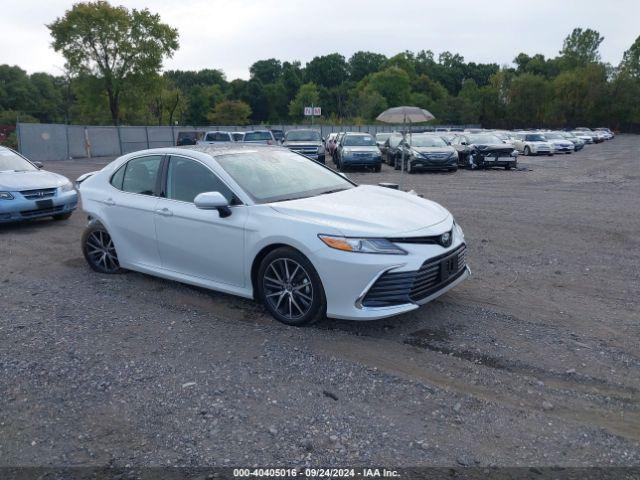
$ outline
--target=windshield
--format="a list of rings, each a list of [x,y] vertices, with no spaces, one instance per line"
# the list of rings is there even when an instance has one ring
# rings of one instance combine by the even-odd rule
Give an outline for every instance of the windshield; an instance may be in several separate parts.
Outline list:
[[[270,132],[249,132],[244,135],[244,141],[258,141],[273,140],[272,136]]]
[[[290,151],[274,150],[270,151],[248,151],[214,157],[222,167],[243,189],[257,203],[265,203],[309,197],[332,191],[352,188],[353,184],[331,170]]]
[[[0,171],[34,171],[38,169],[29,162],[17,154],[10,150],[0,148]]]
[[[447,145],[440,137],[430,136],[414,136],[411,140],[411,145],[414,147],[446,147]]]
[[[545,137],[548,139],[562,139],[564,138],[562,134],[550,132],[551,133],[545,133]]]
[[[380,133],[376,134],[376,141],[381,142],[383,142],[387,140],[392,134],[390,133]]]
[[[528,141],[537,141],[542,142],[546,141],[546,139],[543,135],[539,134],[529,134],[525,136],[525,140]]]
[[[470,142],[474,144],[499,144],[503,142],[500,139],[493,135],[469,135]]]
[[[341,143],[345,146],[376,146],[374,138],[370,135],[346,135]]]
[[[285,137],[285,141],[305,141],[320,142],[321,140],[320,134],[316,131],[309,131],[301,130],[297,131],[293,130],[295,131],[290,131],[286,133]]]

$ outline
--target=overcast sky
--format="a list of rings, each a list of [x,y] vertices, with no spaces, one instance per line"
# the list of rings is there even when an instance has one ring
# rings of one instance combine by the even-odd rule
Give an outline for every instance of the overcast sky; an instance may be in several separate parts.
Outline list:
[[[191,69],[212,68],[223,69],[228,79],[249,77],[248,68],[256,60],[274,57],[283,60],[300,60],[303,64],[318,55],[338,52],[348,57],[357,50],[368,50],[390,55],[406,50],[430,49],[436,54],[446,50],[463,55],[467,61],[510,64],[519,52],[555,56],[561,47],[563,39],[575,26],[594,28],[605,37],[600,50],[603,59],[615,65],[640,33],[640,0],[438,0],[321,0],[120,0],[111,3],[132,8],[147,8],[161,15],[163,21],[179,29],[180,47],[173,57],[165,62],[165,69]],[[51,49],[49,32],[45,25],[63,14],[75,2],[63,0],[34,0],[4,1],[0,18],[0,63],[16,64],[31,73],[37,71],[60,73],[65,61]]]

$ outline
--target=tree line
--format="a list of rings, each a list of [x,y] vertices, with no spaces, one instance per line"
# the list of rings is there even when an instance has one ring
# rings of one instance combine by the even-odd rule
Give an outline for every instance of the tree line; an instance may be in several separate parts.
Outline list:
[[[624,131],[640,131],[640,36],[626,51],[620,64],[613,66],[600,60],[599,48],[604,38],[592,29],[575,28],[566,38],[556,57],[518,53],[512,65],[468,62],[459,54],[443,52],[436,56],[431,50],[406,51],[390,57],[374,52],[360,51],[347,58],[338,53],[317,56],[305,64],[273,58],[260,60],[250,66],[250,79],[228,80],[220,69],[210,68],[197,71],[179,70],[162,71],[162,63],[179,48],[178,31],[147,10],[130,10],[100,1],[78,3],[48,25],[52,38],[52,47],[63,55],[66,61],[64,72],[59,75],[44,73],[28,74],[18,66],[0,65],[0,125],[10,125],[17,120],[54,123],[95,124],[203,125],[208,124],[274,124],[304,121],[303,107],[312,104],[323,108],[322,122],[355,124],[372,122],[381,111],[392,106],[413,105],[428,109],[435,115],[437,124],[476,124],[496,128],[519,128],[581,126],[606,126]]]

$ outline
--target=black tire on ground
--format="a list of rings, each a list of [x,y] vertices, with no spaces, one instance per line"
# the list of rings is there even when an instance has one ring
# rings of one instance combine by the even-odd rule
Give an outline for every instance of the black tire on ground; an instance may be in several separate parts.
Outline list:
[[[81,241],[82,251],[86,261],[93,270],[102,273],[111,274],[122,273],[123,271],[119,264],[116,251],[115,246],[109,234],[103,225],[98,222],[93,222],[87,226],[83,233]]]
[[[531,152],[529,147],[527,146],[525,146],[524,151],[524,155],[526,156],[530,156]]]
[[[312,324],[325,316],[326,312],[326,300],[322,283],[314,267],[302,253],[290,247],[282,247],[274,250],[265,256],[259,267],[256,282],[258,297],[275,319],[288,325],[297,326],[304,326]]]
[[[376,165],[374,168],[374,172],[380,172],[381,170],[381,165],[379,164],[380,165]]]
[[[454,168],[449,168],[448,171],[451,172],[457,172],[458,168],[459,167],[452,167]]]
[[[511,170],[512,166],[510,165],[505,165],[505,170]]]
[[[72,212],[68,212],[66,213],[55,215],[53,215],[53,219],[57,221],[61,221],[66,220],[70,218],[72,214]]]

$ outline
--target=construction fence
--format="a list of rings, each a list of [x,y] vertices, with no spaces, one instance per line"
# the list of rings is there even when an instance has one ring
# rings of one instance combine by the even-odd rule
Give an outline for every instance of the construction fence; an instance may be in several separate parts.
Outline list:
[[[313,128],[319,130],[323,137],[334,131],[352,131],[372,133],[398,131],[401,126],[395,125],[284,125],[219,126],[215,125],[195,127],[187,126],[90,126],[57,124],[17,123],[18,144],[20,152],[28,158],[35,161],[55,161],[68,159],[117,156],[139,150],[151,148],[175,146],[180,131],[195,131],[204,132],[213,130],[236,131],[245,131],[259,129],[280,129],[285,131],[302,128]],[[425,129],[417,126],[413,130]]]

